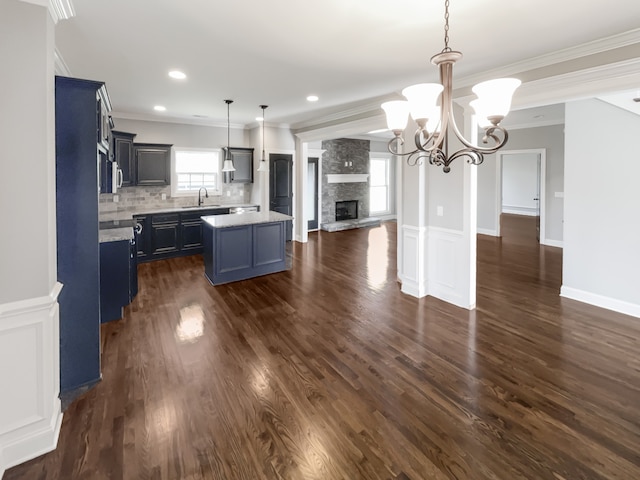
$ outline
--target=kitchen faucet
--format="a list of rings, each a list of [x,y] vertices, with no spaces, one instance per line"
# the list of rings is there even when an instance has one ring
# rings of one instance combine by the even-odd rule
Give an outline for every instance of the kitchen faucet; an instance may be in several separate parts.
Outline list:
[[[198,192],[198,206],[201,206],[204,202],[204,201],[201,196],[201,193],[204,188],[205,194],[205,198],[208,198],[208,192],[206,188],[201,186]]]

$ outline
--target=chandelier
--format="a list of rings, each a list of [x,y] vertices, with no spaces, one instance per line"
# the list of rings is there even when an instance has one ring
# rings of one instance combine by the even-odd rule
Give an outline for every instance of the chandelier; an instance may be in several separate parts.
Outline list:
[[[456,125],[453,112],[453,66],[462,56],[461,52],[452,50],[449,46],[449,0],[445,0],[444,49],[431,58],[431,63],[438,66],[441,83],[422,83],[405,88],[402,93],[406,100],[385,102],[381,105],[386,114],[388,127],[396,135],[388,142],[388,149],[392,154],[407,157],[407,163],[412,166],[419,164],[424,157],[433,165],[442,166],[445,173],[450,172],[450,165],[456,158],[466,157],[468,162],[475,165],[482,164],[485,154],[492,154],[505,145],[508,139],[508,131],[499,125],[510,110],[512,94],[521,83],[519,79],[505,78],[486,81],[475,85],[472,90],[478,98],[470,103],[475,111],[479,126],[484,129],[483,144],[491,144],[486,147],[477,146],[465,139]],[[399,152],[404,142],[402,135],[407,125],[409,113],[418,126],[414,136],[416,149],[406,153]],[[449,128],[464,146],[454,153],[448,154],[448,138]],[[436,105],[440,96],[440,106]]]

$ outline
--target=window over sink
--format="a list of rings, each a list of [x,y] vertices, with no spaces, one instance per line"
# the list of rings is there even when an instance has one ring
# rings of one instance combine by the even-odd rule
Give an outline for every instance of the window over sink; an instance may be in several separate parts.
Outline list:
[[[174,147],[174,152],[172,160],[172,196],[192,196],[198,194],[199,189],[203,187],[207,189],[209,195],[221,195],[221,189],[220,154],[220,149],[201,149]]]

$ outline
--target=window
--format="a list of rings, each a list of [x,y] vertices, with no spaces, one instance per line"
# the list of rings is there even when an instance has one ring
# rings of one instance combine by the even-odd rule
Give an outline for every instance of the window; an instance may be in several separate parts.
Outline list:
[[[373,157],[370,160],[370,213],[374,214],[391,213],[390,190],[390,164],[391,158]]]
[[[172,195],[175,196],[196,194],[200,188],[205,187],[210,195],[220,195],[220,151],[211,149],[197,149],[175,148],[172,177]]]

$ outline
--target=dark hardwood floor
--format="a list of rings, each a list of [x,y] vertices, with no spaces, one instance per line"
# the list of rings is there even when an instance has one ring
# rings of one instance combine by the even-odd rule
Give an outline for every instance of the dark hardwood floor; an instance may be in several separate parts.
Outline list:
[[[308,244],[293,243],[293,270],[213,288],[205,279],[200,255],[145,264],[139,266],[140,292],[122,320],[103,325],[103,382],[71,405],[64,417],[58,450],[7,471],[4,480],[87,479],[415,479],[549,479],[557,480],[640,479],[640,320],[559,297],[562,250],[536,244],[531,219],[504,217],[503,239],[478,236],[478,309],[470,312],[429,297],[420,300],[401,294],[396,279],[395,222],[377,228],[312,234]]]

